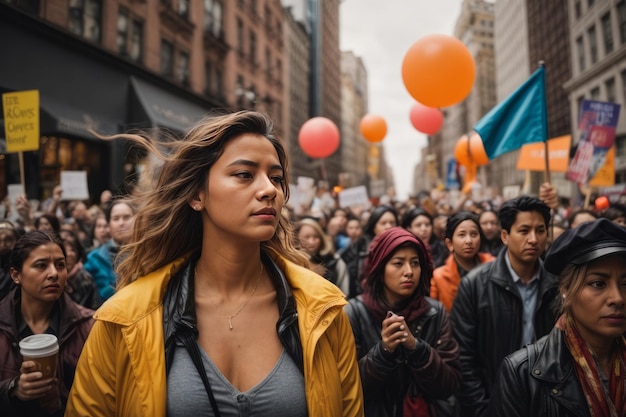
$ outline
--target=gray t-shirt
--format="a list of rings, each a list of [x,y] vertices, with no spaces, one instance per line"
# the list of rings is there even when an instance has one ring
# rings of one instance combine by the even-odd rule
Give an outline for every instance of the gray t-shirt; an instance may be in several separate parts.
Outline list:
[[[211,360],[204,350],[200,347],[204,367],[221,415],[225,417],[251,417],[280,416],[303,417],[307,416],[307,410],[304,377],[292,359],[284,350],[270,373],[258,384],[246,392],[240,392],[228,381]],[[177,343],[167,381],[167,417],[210,417],[214,415],[208,396],[201,378],[185,347]]]

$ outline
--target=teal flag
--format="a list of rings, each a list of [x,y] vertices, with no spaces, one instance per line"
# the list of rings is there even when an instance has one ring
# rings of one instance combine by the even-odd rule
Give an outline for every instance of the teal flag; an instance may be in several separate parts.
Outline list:
[[[507,98],[492,109],[480,120],[475,124],[474,129],[481,137],[489,160],[494,159],[500,155],[520,148],[525,144],[543,141],[547,141],[547,114],[545,92],[545,69],[541,65],[526,82],[525,82]]]

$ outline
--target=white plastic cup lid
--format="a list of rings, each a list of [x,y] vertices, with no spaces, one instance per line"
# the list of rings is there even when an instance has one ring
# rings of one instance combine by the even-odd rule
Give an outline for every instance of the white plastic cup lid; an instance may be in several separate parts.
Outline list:
[[[39,334],[35,335],[29,336],[19,341],[20,351],[23,357],[36,358],[49,356],[58,353],[59,349],[57,337],[51,334]]]

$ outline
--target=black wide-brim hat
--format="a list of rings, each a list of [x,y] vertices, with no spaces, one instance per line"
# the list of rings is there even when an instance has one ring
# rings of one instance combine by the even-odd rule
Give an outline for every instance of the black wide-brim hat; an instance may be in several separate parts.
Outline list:
[[[590,222],[586,222],[573,229],[566,230],[553,242],[548,251],[545,259],[544,266],[547,271],[557,275],[569,264],[582,265],[606,256],[616,254],[626,254],[626,228],[604,218]]]

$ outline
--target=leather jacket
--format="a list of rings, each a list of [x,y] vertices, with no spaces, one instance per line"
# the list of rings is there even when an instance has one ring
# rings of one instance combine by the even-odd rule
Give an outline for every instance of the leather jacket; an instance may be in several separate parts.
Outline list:
[[[365,416],[388,417],[401,417],[403,413],[403,400],[409,390],[413,394],[419,394],[424,397],[431,409],[430,413],[434,416],[435,400],[444,400],[451,396],[460,386],[461,374],[458,346],[452,335],[447,315],[443,304],[426,296],[430,308],[425,314],[407,325],[418,340],[418,347],[413,351],[400,347],[393,352],[387,352],[382,348],[381,337],[381,323],[376,323],[362,300],[362,295],[350,300],[345,308],[354,332],[365,401]]]
[[[590,412],[574,368],[572,356],[567,347],[561,330],[554,328],[551,333],[533,344],[528,345],[505,358],[495,384],[489,406],[489,415],[495,417],[505,416],[509,417],[524,416],[565,417],[590,417]]]
[[[459,345],[463,376],[461,388],[457,395],[461,403],[464,416],[484,416],[497,372],[504,357],[522,348],[523,310],[522,300],[508,268],[505,258],[509,250],[503,249],[494,261],[475,268],[461,281],[450,315],[454,335]],[[560,300],[558,296],[558,277],[547,272],[543,267],[543,262],[539,259],[539,285],[534,317],[534,327],[536,340],[551,332],[558,316],[556,309]]]
[[[29,401],[23,402],[15,398],[9,398],[8,388],[12,379],[20,375],[20,369],[22,362],[22,357],[19,351],[19,341],[16,316],[21,299],[21,287],[15,287],[0,304],[0,408],[2,416],[40,416],[45,414],[37,405],[35,401]],[[75,369],[84,344],[93,324],[93,311],[74,303],[68,295],[64,293],[58,301],[60,316],[59,321],[60,327],[56,335],[59,341],[59,364],[57,374],[62,402],[65,403],[73,381]]]
[[[176,338],[179,332],[190,331],[197,337],[193,280],[194,276],[193,272],[197,261],[197,256],[184,266],[169,283],[163,301],[163,325],[165,345],[166,368],[168,372],[171,365]],[[303,356],[298,325],[298,317],[292,292],[282,272],[266,254],[262,252],[263,262],[267,267],[276,289],[279,309],[279,319],[277,325],[278,335],[285,349],[290,355],[303,373]]]

